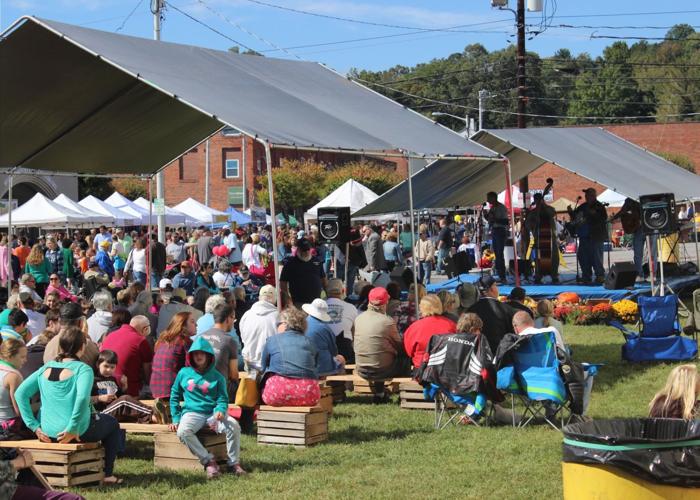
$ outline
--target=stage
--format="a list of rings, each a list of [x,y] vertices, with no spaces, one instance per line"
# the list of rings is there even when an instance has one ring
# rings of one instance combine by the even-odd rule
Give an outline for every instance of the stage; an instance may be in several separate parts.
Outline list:
[[[536,299],[548,298],[553,299],[563,292],[575,292],[583,299],[610,299],[617,301],[627,298],[631,298],[641,295],[651,295],[651,286],[649,282],[637,283],[633,289],[611,290],[606,289],[601,285],[594,285],[586,286],[576,284],[575,275],[561,275],[562,283],[557,285],[547,283],[538,285],[523,281],[522,286],[529,297]],[[472,283],[477,281],[481,275],[480,273],[469,273],[438,283],[427,285],[428,292],[436,293],[442,290],[455,291],[459,283]],[[688,276],[678,276],[666,278],[666,284],[677,293],[694,290],[700,286],[700,274]],[[499,293],[507,296],[515,285],[510,281],[507,285],[499,285]]]

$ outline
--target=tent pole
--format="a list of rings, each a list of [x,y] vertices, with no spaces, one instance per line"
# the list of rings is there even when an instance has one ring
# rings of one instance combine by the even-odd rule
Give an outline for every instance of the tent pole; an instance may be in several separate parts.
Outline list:
[[[265,149],[267,174],[271,220],[271,232],[273,236],[273,241],[276,242],[277,228],[277,224],[274,197],[274,188],[272,174],[272,162],[271,147],[270,143],[262,140],[260,140]],[[279,289],[279,257],[277,249],[273,247],[274,268],[275,286]],[[278,291],[278,308],[282,307],[279,292]]]
[[[350,243],[348,242],[345,247],[345,255],[344,276],[345,292],[346,296],[351,294],[348,290],[348,275],[349,257],[349,253]]]
[[[148,187],[149,209],[149,218],[146,244],[148,245],[147,260],[146,290],[150,291],[152,283],[151,284],[152,250],[151,240],[152,224],[153,199],[152,196],[152,176],[148,178]]]
[[[241,154],[241,169],[243,189],[242,206],[242,211],[244,211],[248,208],[247,205],[247,178],[246,169],[247,171],[246,162],[246,154],[247,136],[242,135]]]
[[[700,270],[700,253],[698,239],[698,229],[695,220],[696,216],[695,211],[695,203],[688,198],[687,201],[692,206],[693,210],[693,216],[691,220],[691,230],[694,234],[694,238],[696,258],[696,264],[698,269]]]
[[[11,253],[12,255],[11,241],[12,213],[13,180],[13,173],[14,169],[11,169],[8,175],[9,178],[8,183],[8,223],[7,242],[7,267],[8,271],[7,288],[7,295],[8,301],[11,294],[12,285],[12,281],[9,277],[12,268]],[[19,275],[16,280],[19,280]]]
[[[506,200],[509,205],[509,212],[511,227],[511,235],[513,247],[514,261],[515,284],[519,287],[520,285],[519,261],[516,242],[515,229],[514,206],[513,206],[511,182],[511,167],[510,160],[506,157],[503,161],[504,163],[506,179]],[[524,227],[523,223],[520,227]]]
[[[409,195],[409,209],[411,216],[411,254],[413,265],[414,303],[414,309],[416,313],[416,319],[418,319],[419,295],[417,284],[418,282],[417,265],[416,267],[417,260],[415,254],[415,232],[414,209],[411,168],[410,159],[406,156],[407,171]]]

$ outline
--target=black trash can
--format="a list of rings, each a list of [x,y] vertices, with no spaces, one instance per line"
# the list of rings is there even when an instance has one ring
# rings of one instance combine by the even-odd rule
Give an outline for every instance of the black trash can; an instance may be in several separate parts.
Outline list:
[[[597,420],[589,422],[569,425],[564,428],[563,461],[568,463],[608,465],[655,484],[693,488],[700,487],[700,420],[687,421],[678,419],[616,419],[612,420]]]

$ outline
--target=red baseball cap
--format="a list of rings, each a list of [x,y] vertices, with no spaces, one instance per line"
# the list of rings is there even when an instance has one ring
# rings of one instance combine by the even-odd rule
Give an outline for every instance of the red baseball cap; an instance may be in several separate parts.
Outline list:
[[[374,287],[370,292],[368,296],[369,302],[374,305],[383,305],[388,303],[390,297],[386,289],[382,287]]]

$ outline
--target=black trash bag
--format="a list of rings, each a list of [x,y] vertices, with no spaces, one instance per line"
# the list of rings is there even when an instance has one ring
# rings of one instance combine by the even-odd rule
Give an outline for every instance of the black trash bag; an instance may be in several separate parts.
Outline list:
[[[700,487],[700,420],[687,421],[678,419],[615,419],[613,420],[597,420],[589,422],[569,425],[564,428],[563,461],[573,463],[608,465],[616,467],[637,477],[659,484],[688,487]]]

